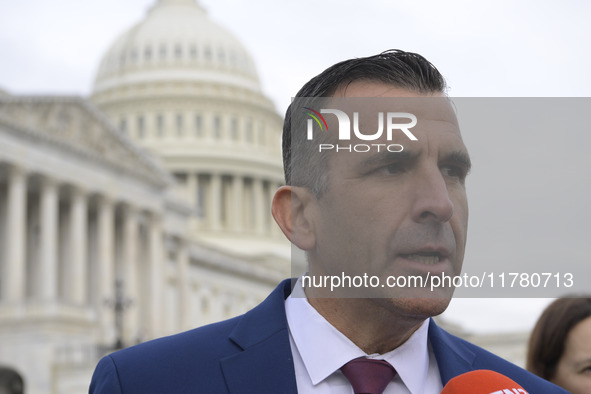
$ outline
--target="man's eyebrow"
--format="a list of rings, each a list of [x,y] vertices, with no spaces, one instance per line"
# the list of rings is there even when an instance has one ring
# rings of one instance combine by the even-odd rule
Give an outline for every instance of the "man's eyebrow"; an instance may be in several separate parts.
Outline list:
[[[470,172],[472,166],[471,161],[469,156],[466,152],[462,151],[455,151],[443,156],[440,161],[449,163],[451,162],[460,164],[464,166],[466,170],[466,173]]]
[[[586,359],[578,360],[575,363],[578,369],[579,368],[583,366],[587,366],[586,365],[591,363],[591,358],[584,358]]]
[[[361,166],[364,168],[369,168],[378,166],[390,163],[394,161],[403,160],[411,160],[417,157],[418,153],[410,151],[391,152],[385,149],[377,154],[371,156],[361,162]]]

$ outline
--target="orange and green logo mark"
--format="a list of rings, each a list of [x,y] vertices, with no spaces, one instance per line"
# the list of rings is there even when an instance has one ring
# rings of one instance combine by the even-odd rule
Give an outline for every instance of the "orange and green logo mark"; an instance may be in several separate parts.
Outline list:
[[[328,131],[328,128],[327,123],[323,116],[318,112],[311,108],[307,107],[302,107],[306,110],[311,112],[306,112],[306,114],[310,116],[318,125],[322,131]]]

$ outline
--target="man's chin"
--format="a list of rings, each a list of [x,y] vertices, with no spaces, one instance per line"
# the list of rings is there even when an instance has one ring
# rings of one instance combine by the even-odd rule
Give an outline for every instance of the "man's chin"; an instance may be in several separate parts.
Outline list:
[[[380,304],[384,308],[398,315],[413,319],[422,320],[439,315],[446,310],[452,298],[434,298],[436,297],[408,298],[397,297],[395,298],[386,298],[374,299],[374,302]]]

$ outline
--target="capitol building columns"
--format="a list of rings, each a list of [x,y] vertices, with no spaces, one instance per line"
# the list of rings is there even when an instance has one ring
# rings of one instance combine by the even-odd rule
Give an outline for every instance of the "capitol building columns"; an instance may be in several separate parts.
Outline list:
[[[6,306],[17,305],[58,304],[95,309],[105,342],[112,340],[113,313],[106,304],[115,297],[115,284],[118,279],[125,285],[125,296],[138,305],[129,308],[126,319],[126,335],[131,338],[139,333],[141,324],[148,323],[151,332],[157,333],[161,308],[162,279],[165,275],[164,264],[166,260],[163,239],[167,236],[162,224],[164,212],[135,205],[96,192],[90,193],[85,187],[62,181],[55,177],[26,171],[21,167],[3,164],[6,176],[0,187],[0,243],[2,250],[0,254],[0,303]],[[185,241],[183,248],[182,275],[187,276],[187,246]],[[141,322],[139,309],[152,310],[152,316]],[[149,284],[148,290],[143,290],[140,282]]]
[[[221,220],[222,212],[221,212],[223,201],[221,197],[222,195],[222,179],[221,174],[217,173],[213,173],[210,175],[209,190],[209,194],[207,202],[210,205],[207,211],[208,228],[213,231],[219,231],[222,226]]]
[[[64,269],[65,277],[65,284],[63,287],[68,291],[64,295],[65,299],[75,305],[87,305],[88,265],[88,261],[87,257],[88,253],[88,236],[87,232],[88,226],[88,196],[83,188],[74,186],[69,188],[70,194],[70,232],[68,245],[70,249],[70,257],[66,262]]]
[[[252,186],[253,184],[253,201],[254,229],[256,234],[263,234],[265,231],[265,218],[264,211],[269,208],[265,204],[265,199],[263,193],[263,180],[256,178],[258,179],[253,179]]]
[[[207,172],[189,171],[181,175],[184,181],[179,190],[185,197],[193,209],[191,231],[198,233],[247,234],[255,234],[259,236],[271,236],[275,238],[279,238],[278,228],[275,224],[271,214],[271,205],[275,192],[282,185],[275,180],[268,180],[257,175],[249,175],[239,172],[233,174],[215,170],[211,170]]]
[[[131,343],[138,341],[139,331],[139,307],[140,297],[139,284],[140,280],[139,275],[139,268],[138,253],[139,241],[138,236],[139,232],[138,211],[136,207],[128,204],[121,205],[122,217],[122,232],[120,241],[121,254],[118,262],[117,278],[123,285],[124,295],[132,300],[133,303],[126,312],[124,316],[123,332],[122,335],[124,342]]]
[[[231,225],[234,230],[241,233],[244,229],[244,205],[243,201],[244,191],[244,179],[240,175],[236,175],[231,178],[232,190],[232,208],[230,216],[232,220]]]
[[[101,342],[111,346],[115,341],[115,336],[119,334],[124,343],[132,343],[162,335],[162,316],[163,306],[162,301],[165,256],[163,241],[165,234],[162,227],[162,213],[147,211],[127,203],[117,203],[106,197],[99,197],[97,203],[97,218],[98,274],[96,278],[89,278],[97,281],[95,287],[99,290],[94,302],[99,315],[98,319],[101,329]],[[121,308],[121,316],[124,320],[122,326],[123,332],[115,333],[115,313],[116,308]]]
[[[148,261],[149,275],[147,282],[149,286],[148,292],[149,296],[145,308],[149,315],[147,323],[147,333],[148,338],[154,338],[162,335],[162,318],[164,306],[162,302],[164,287],[163,279],[166,275],[165,270],[165,264],[166,260],[164,246],[164,235],[162,225],[162,217],[156,213],[152,213],[149,217],[148,222],[148,231],[149,257]]]
[[[56,180],[49,177],[43,177],[40,182],[40,202],[39,245],[39,254],[36,256],[39,261],[37,266],[33,265],[33,269],[28,270],[30,275],[33,275],[35,280],[29,281],[31,294],[38,291],[37,297],[44,302],[55,302],[57,298],[58,280],[59,271],[58,268],[58,226],[59,194],[58,184]],[[33,233],[29,238],[33,244],[26,247],[32,252],[35,245],[34,239],[37,235]],[[63,269],[63,273],[67,276],[67,270]]]
[[[114,254],[115,232],[115,209],[112,199],[106,196],[99,196],[97,203],[97,268],[98,274],[95,279],[98,283],[96,287],[98,296],[94,300],[94,309],[98,312],[99,330],[99,341],[102,345],[113,344],[115,341],[115,327],[114,316],[112,308],[105,308],[108,301],[114,302],[115,278]]]
[[[241,172],[227,173],[221,170],[211,170],[207,171],[188,171],[184,173],[177,173],[183,180],[179,187],[180,194],[184,196],[193,210],[190,227],[192,232],[198,233],[245,234],[255,234],[259,236],[271,236],[277,239],[279,234],[278,229],[271,214],[271,203],[277,189],[281,186],[280,182],[263,177],[257,174],[253,175]]]
[[[179,301],[178,308],[180,312],[178,326],[183,331],[192,328],[194,323],[191,318],[191,314],[186,312],[192,310],[191,297],[191,278],[189,254],[189,243],[185,240],[179,240],[177,246],[177,251],[176,262],[178,266],[177,275],[177,286],[179,290]]]
[[[27,196],[26,185],[27,181],[25,169],[14,166],[8,168],[7,180],[6,219],[6,224],[4,227],[4,232],[6,239],[4,243],[5,248],[1,291],[2,299],[10,303],[18,303],[23,301],[25,294],[26,266],[25,261],[26,217],[26,208]]]

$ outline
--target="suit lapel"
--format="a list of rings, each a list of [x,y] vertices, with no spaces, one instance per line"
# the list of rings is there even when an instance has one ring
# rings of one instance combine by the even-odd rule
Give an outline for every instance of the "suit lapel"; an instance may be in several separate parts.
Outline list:
[[[272,392],[292,394],[297,394],[297,388],[284,305],[284,301],[291,291],[291,280],[286,280],[281,283],[269,296],[264,302],[243,316],[241,320],[231,333],[230,338],[242,351],[221,360],[221,365],[228,389],[230,393],[259,393]]]
[[[274,392],[289,394],[297,394],[297,386],[296,382],[284,304],[285,298],[291,293],[291,280],[287,279],[280,284],[263,303],[244,315],[229,337],[242,351],[221,360],[221,365],[229,392],[234,394]],[[441,379],[444,386],[452,378],[463,373],[473,370],[473,362],[476,356],[470,349],[462,345],[462,341],[441,329],[430,319],[429,340],[438,363]]]
[[[436,325],[432,318],[430,319],[429,332],[429,340],[436,358],[442,382],[444,387],[450,379],[456,376],[473,370],[473,363],[476,356],[474,352],[462,345],[462,341],[448,333]]]

